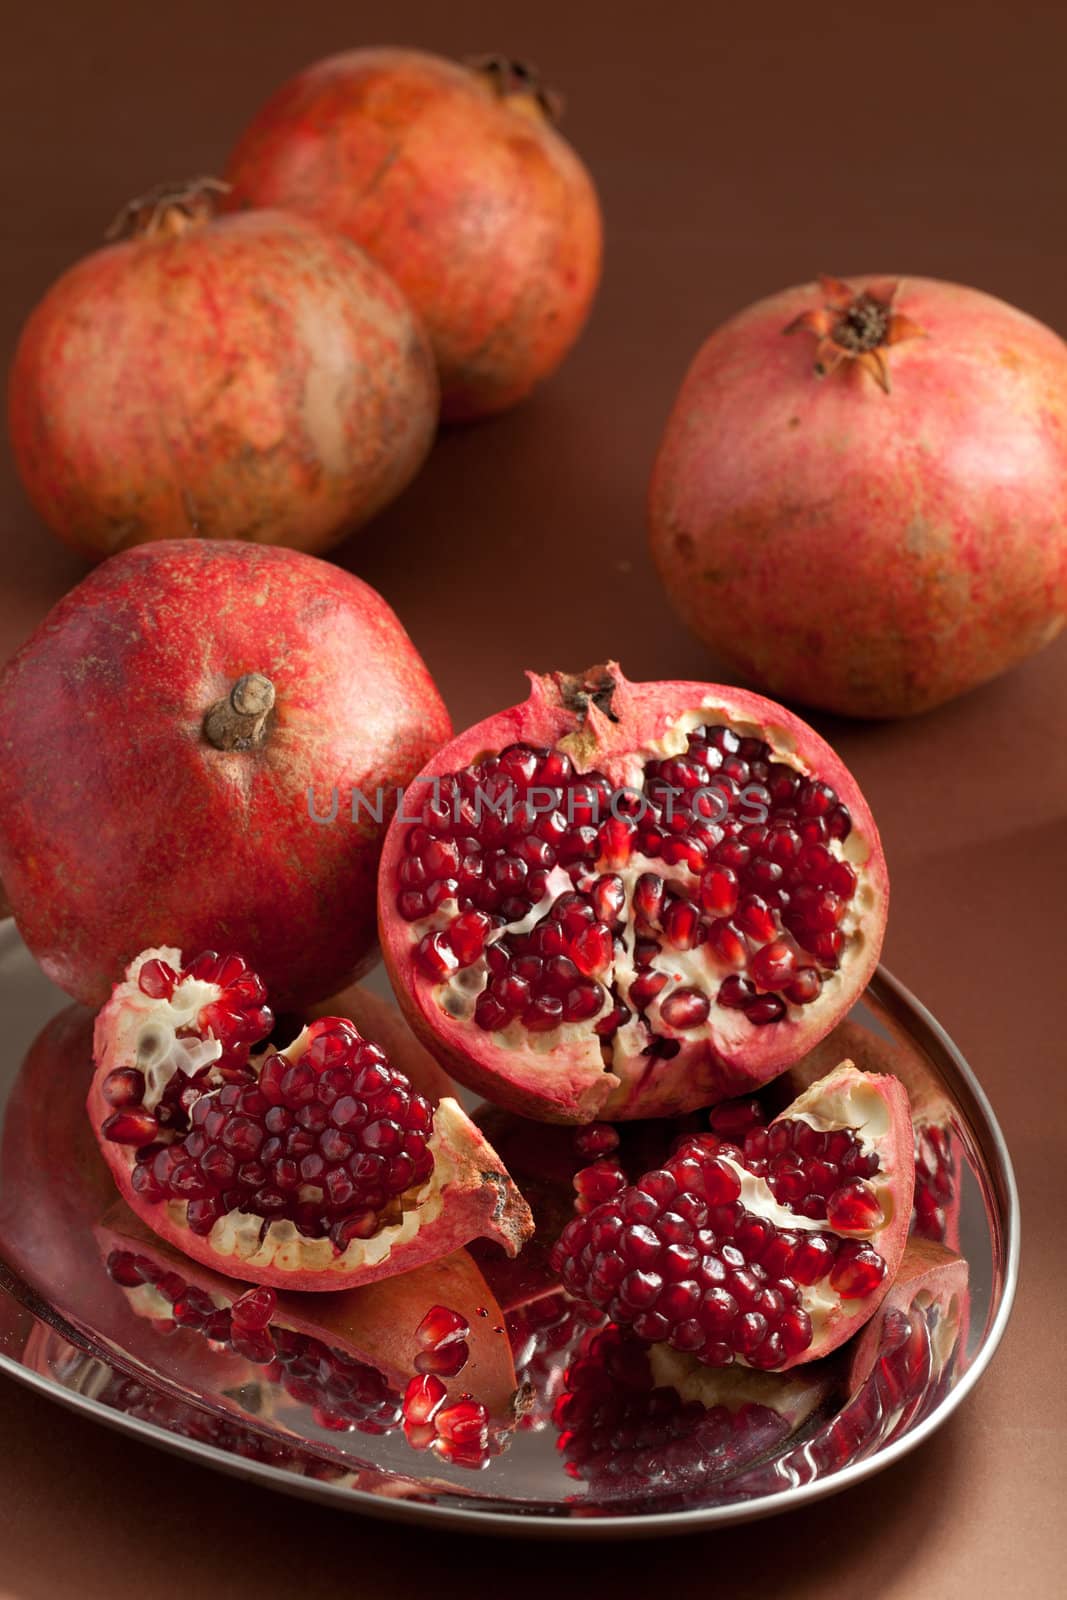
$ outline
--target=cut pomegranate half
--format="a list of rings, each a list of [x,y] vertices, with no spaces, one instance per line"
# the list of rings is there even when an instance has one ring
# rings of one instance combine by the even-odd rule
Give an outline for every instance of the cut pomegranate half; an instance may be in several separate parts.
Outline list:
[[[737,1145],[714,1135],[685,1135],[665,1164],[568,1223],[552,1252],[551,1261],[569,1292],[593,1303],[648,1342],[665,1342],[713,1367],[739,1363],[767,1370],[788,1368],[824,1355],[839,1346],[874,1313],[893,1281],[906,1242],[914,1182],[913,1138],[906,1091],[894,1077],[864,1074],[847,1061],[807,1090],[768,1127],[754,1126]]]
[[[741,1093],[774,1077],[828,1032],[864,988],[879,956],[887,905],[887,878],[877,830],[857,785],[828,745],[798,718],[757,694],[695,682],[630,684],[613,663],[581,675],[533,676],[529,700],[479,724],[444,747],[415,781],[388,834],[378,882],[381,942],[395,990],[413,1026],[455,1078],[502,1104],[530,1116],[569,1122],[671,1115]]]
[[[484,1235],[514,1254],[533,1228],[529,1210],[492,1148],[454,1100],[446,1096],[434,1107],[346,1017],[318,1018],[283,1051],[252,1054],[273,1026],[262,984],[239,956],[207,953],[184,965],[179,951],[160,948],[137,956],[97,1019],[88,1112],[101,1149],[127,1204],[158,1234],[197,1261],[256,1283],[303,1290],[333,1290],[392,1276]]]

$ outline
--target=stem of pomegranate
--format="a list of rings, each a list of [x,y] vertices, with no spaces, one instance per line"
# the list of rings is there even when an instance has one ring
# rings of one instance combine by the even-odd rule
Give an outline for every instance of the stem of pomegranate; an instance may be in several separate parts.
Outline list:
[[[272,681],[262,673],[252,672],[241,676],[234,684],[228,697],[215,703],[206,713],[203,724],[204,737],[216,748],[225,751],[244,751],[261,747],[268,736],[270,715],[274,707],[276,695]]]
[[[205,176],[182,183],[165,183],[128,202],[112,223],[105,236],[108,241],[163,236],[175,236],[211,220],[214,214],[217,196],[229,192],[230,185],[222,180]]]

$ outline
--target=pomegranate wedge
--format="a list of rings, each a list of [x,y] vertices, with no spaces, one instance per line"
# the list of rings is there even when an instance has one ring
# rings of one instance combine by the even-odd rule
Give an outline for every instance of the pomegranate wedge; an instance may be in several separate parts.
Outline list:
[[[611,662],[581,675],[533,676],[528,702],[487,719],[442,748],[414,782],[388,833],[378,881],[381,941],[393,985],[411,1023],[455,1078],[511,1109],[546,1120],[579,1121],[673,1115],[745,1092],[780,1073],[825,1035],[862,992],[878,959],[887,908],[887,878],[877,830],[858,786],[828,745],[798,718],[757,694],[690,682],[631,684]]]
[[[138,956],[96,1021],[88,1111],[98,1142],[124,1198],[149,1227],[197,1261],[254,1283],[302,1290],[332,1290],[385,1278],[447,1253],[481,1235],[516,1253],[533,1228],[528,1208],[495,1153],[455,1100],[445,1097],[434,1106],[348,1018],[318,1018],[283,1051],[257,1050],[274,1024],[262,984],[239,956],[206,953],[186,965],[177,949],[157,949]]]
[[[914,1187],[913,1138],[906,1091],[894,1076],[864,1074],[847,1061],[809,1088],[768,1127],[754,1126],[739,1145],[712,1134],[683,1136],[664,1166],[628,1186],[623,1178],[612,1195],[568,1223],[552,1251],[551,1261],[569,1292],[602,1308],[609,1317],[652,1344],[663,1342],[712,1366],[747,1365],[766,1370],[789,1368],[833,1351],[872,1316],[892,1283],[905,1247]]]

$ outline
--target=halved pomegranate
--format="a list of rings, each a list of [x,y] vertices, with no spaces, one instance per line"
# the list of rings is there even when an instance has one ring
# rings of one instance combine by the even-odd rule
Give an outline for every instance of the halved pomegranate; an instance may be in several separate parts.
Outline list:
[[[739,1363],[767,1370],[789,1368],[835,1350],[873,1314],[891,1285],[905,1247],[914,1185],[913,1139],[906,1092],[895,1077],[864,1074],[847,1061],[807,1090],[768,1127],[755,1126],[736,1144],[714,1134],[684,1135],[662,1168],[646,1174],[635,1186],[620,1182],[615,1194],[569,1222],[552,1251],[552,1262],[570,1293],[595,1304],[647,1342],[663,1342],[714,1367]]]
[[[180,951],[166,948],[142,952],[97,1019],[88,1110],[97,1139],[125,1200],[152,1229],[196,1260],[256,1284],[327,1291],[388,1277],[485,1235],[515,1254],[533,1228],[529,1210],[492,1148],[451,1097],[433,1106],[346,1017],[317,1018],[282,1052],[251,1053],[272,1030],[263,984],[238,955],[207,953],[184,965]]]
[[[878,959],[889,891],[877,829],[857,785],[828,745],[801,720],[758,694],[689,682],[630,684],[613,662],[581,675],[531,675],[531,698],[473,727],[445,746],[416,779],[388,834],[379,877],[381,942],[397,996],[416,1030],[458,1080],[521,1113],[549,1120],[583,1121],[674,1114],[744,1092],[776,1075],[824,1036],[862,991]]]

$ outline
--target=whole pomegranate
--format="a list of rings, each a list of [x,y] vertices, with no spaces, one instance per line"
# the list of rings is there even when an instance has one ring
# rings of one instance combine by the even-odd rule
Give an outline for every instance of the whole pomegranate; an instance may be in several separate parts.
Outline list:
[[[456,1078],[510,1109],[542,1119],[580,1122],[671,1115],[740,1094],[780,1073],[825,1035],[861,993],[878,959],[887,910],[887,877],[876,827],[858,786],[828,745],[797,717],[759,696],[716,685],[685,682],[634,684],[610,663],[582,674],[533,676],[530,699],[476,725],[441,749],[406,792],[404,812],[393,819],[382,857],[379,891],[381,942],[394,988],[415,1030]]]
[[[221,186],[205,179],[184,189],[163,188],[131,204],[116,225],[123,241],[90,255],[61,277],[35,309],[23,330],[10,375],[9,420],[15,460],[30,499],[48,527],[83,554],[96,559],[147,539],[234,538],[320,551],[338,542],[394,498],[412,479],[430,449],[437,421],[438,389],[426,340],[400,291],[364,253],[306,219],[269,211],[212,220],[212,195]]]
[[[450,733],[448,716],[426,668],[393,612],[368,584],[309,555],[253,545],[190,540],[145,544],[110,558],[63,599],[0,675],[0,878],[22,935],[50,977],[79,1000],[99,1005],[132,958],[149,943],[241,948],[281,1005],[298,1005],[332,994],[369,962],[375,949],[375,876],[382,839],[397,793]]]
[[[228,162],[227,175],[233,187],[227,206],[279,206],[302,213],[345,234],[369,252],[403,288],[429,332],[440,374],[445,418],[464,419],[502,410],[521,399],[560,363],[584,324],[600,276],[601,224],[596,193],[586,168],[554,127],[558,106],[531,69],[496,56],[461,64],[411,50],[364,48],[321,60],[284,85],[253,119]]]
[[[972,289],[918,277],[894,282],[865,276],[847,284],[826,278],[761,300],[720,327],[698,353],[675,403],[654,467],[650,504],[652,552],[669,593],[688,625],[736,670],[769,691],[848,715],[888,717],[926,710],[984,681],[1031,654],[1060,631],[1067,608],[1067,346],[1051,331],[1013,307]]]

